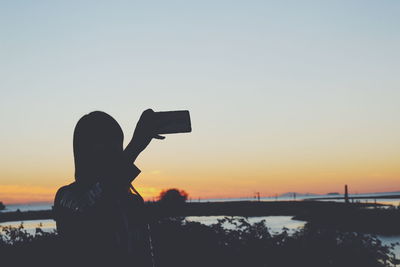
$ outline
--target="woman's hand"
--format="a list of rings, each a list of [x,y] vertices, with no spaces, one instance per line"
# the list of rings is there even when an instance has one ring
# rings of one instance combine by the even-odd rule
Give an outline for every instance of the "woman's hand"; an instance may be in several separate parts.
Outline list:
[[[158,135],[156,131],[156,127],[155,112],[151,109],[146,109],[142,114],[137,124],[131,141],[128,145],[124,152],[132,163],[142,151],[146,148],[153,138],[160,139],[165,139],[165,137]]]

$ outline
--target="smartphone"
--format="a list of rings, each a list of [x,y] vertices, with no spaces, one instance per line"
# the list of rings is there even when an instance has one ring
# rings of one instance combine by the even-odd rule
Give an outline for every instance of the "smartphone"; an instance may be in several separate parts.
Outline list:
[[[159,112],[155,112],[155,116],[157,132],[159,134],[164,134],[185,133],[192,132],[191,125],[190,115],[188,110],[182,110],[180,111],[173,111]]]

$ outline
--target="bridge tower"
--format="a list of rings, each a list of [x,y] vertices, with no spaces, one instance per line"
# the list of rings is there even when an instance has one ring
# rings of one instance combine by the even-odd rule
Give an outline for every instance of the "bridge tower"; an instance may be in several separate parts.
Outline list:
[[[345,203],[349,203],[348,188],[347,184],[346,186],[345,184],[345,188],[344,199]]]

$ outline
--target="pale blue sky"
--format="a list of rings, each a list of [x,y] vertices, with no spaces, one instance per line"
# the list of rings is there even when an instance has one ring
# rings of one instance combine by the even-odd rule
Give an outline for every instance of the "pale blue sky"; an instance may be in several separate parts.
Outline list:
[[[150,107],[159,110],[189,109],[192,116],[193,134],[171,136],[161,145],[152,145],[141,160],[144,168],[154,169],[157,161],[173,175],[182,164],[200,172],[201,164],[207,168],[242,168],[244,174],[256,169],[265,172],[267,167],[291,165],[300,158],[315,162],[322,158],[328,162],[333,157],[379,163],[394,160],[399,156],[400,142],[400,1],[394,1],[175,1],[40,1],[0,1],[0,143],[3,153],[0,158],[4,165],[0,169],[0,183],[24,182],[31,177],[15,171],[15,166],[22,163],[28,170],[37,171],[33,176],[52,174],[51,170],[66,169],[56,175],[72,174],[72,133],[75,123],[82,115],[93,110],[103,110],[114,116],[121,124],[128,140],[141,110]],[[44,180],[43,184],[61,184],[66,178],[57,178],[53,181]],[[178,156],[170,158],[171,151]]]

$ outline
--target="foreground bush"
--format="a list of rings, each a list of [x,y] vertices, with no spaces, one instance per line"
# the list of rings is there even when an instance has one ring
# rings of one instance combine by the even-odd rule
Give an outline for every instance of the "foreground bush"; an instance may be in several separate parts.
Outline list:
[[[49,266],[53,263],[58,261],[58,256],[59,250],[58,239],[56,231],[50,232],[43,232],[39,225],[34,235],[24,229],[23,224],[18,227],[0,227],[0,266]]]
[[[377,237],[358,233],[341,232],[330,229],[322,229],[307,225],[303,228],[291,234],[285,228],[280,234],[271,234],[264,222],[250,224],[246,219],[226,218],[213,225],[209,226],[194,222],[189,222],[175,217],[174,219],[164,219],[151,224],[151,232],[155,266],[258,266],[297,267],[301,266],[314,267],[334,266],[341,267],[377,267],[392,266],[396,261],[392,252],[394,246],[384,246]],[[59,255],[68,255],[68,252],[63,251],[58,241],[56,232],[46,233],[38,228],[35,235],[29,234],[22,225],[18,228],[3,227],[0,237],[0,261],[9,265],[19,266],[28,262],[30,266],[59,266],[62,261]],[[79,259],[75,260],[79,267]]]
[[[259,223],[250,224],[244,219],[236,219],[226,218],[215,225],[207,226],[193,222],[176,222],[169,220],[160,222],[152,227],[154,239],[157,266],[286,266],[304,266],[311,267],[338,266],[336,267],[357,266],[367,267],[390,266],[396,261],[392,252],[393,246],[384,246],[379,239],[374,236],[356,233],[340,232],[335,230],[317,229],[309,225],[290,235],[286,228],[280,234],[271,234],[263,221]]]

